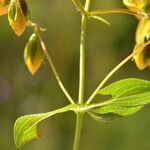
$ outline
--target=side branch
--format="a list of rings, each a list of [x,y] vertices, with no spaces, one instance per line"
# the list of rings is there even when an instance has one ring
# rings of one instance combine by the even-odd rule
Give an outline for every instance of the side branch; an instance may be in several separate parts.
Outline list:
[[[56,78],[56,80],[57,80],[60,87],[67,98],[70,102],[72,104],[74,104],[75,103],[67,91],[62,82],[59,76],[55,66],[50,55],[49,54],[44,42],[43,41],[42,37],[40,35],[40,38],[41,44],[47,59],[49,63]]]
[[[105,9],[107,10],[95,10],[88,13],[89,15],[93,16],[94,15],[98,15],[111,14],[115,14],[120,13],[132,15],[136,17],[137,18],[142,17],[140,16],[145,16],[145,14],[139,13],[126,9],[107,9],[109,10]]]
[[[149,45],[150,45],[150,41],[149,41],[145,43],[140,45],[135,45],[134,49],[132,54],[131,54],[127,57],[113,69],[104,79],[99,85],[87,101],[86,104],[90,104],[100,90],[105,84],[112,76],[113,75],[125,64],[131,59],[139,52],[143,50],[143,49]]]
[[[77,9],[79,11],[83,14],[87,13],[86,12],[84,9],[84,8],[80,0],[72,0],[73,3]]]

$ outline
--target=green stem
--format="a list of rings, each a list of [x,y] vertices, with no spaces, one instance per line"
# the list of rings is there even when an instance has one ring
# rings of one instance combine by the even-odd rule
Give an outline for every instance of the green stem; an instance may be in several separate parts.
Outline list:
[[[113,14],[122,13],[132,15],[136,17],[144,16],[142,15],[144,14],[137,13],[133,11],[126,9],[108,9],[104,10],[95,10],[88,13],[90,15],[98,15],[109,14]]]
[[[112,76],[113,75],[125,64],[131,59],[138,53],[144,49],[144,48],[150,44],[150,41],[149,41],[145,43],[140,45],[135,45],[134,50],[133,48],[133,53],[131,54],[127,57],[113,69],[104,79],[99,85],[87,101],[86,104],[90,104],[100,90],[105,84]]]
[[[79,93],[78,102],[79,104],[83,104],[84,98],[84,93],[85,77],[85,53],[86,39],[87,25],[87,21],[88,19],[86,15],[84,14],[82,14],[81,29],[80,45],[80,60],[79,75]],[[84,10],[87,12],[89,11],[89,7],[90,7],[91,0],[86,0],[85,6]]]
[[[75,138],[73,148],[73,150],[78,150],[79,148],[80,141],[81,135],[82,126],[83,122],[83,113],[77,112],[76,121],[76,129],[74,130],[76,130],[75,134]]]
[[[81,13],[85,14],[85,11],[83,6],[81,2],[81,0],[72,0],[73,4],[74,4],[78,11],[81,11]]]
[[[90,104],[95,97],[99,91],[110,78],[110,76],[111,78],[114,73],[115,73],[127,62],[134,56],[134,53],[133,53],[126,58],[113,69],[104,79],[99,85],[90,97],[86,103],[86,104]]]
[[[86,39],[87,25],[87,21],[88,19],[86,15],[84,14],[82,14],[81,29],[80,46],[80,58],[79,75],[79,91],[78,104],[81,105],[83,104],[84,100],[84,92],[85,86],[84,88],[85,82],[85,55]],[[77,112],[76,124],[75,137],[74,141],[73,150],[78,150],[79,148],[80,141],[81,135],[82,126],[83,122],[83,117],[84,113],[82,112]],[[90,3],[91,5],[91,0],[86,0],[84,9],[87,13],[89,11]]]
[[[59,76],[55,66],[50,55],[49,54],[44,42],[43,41],[42,37],[40,35],[40,38],[41,44],[47,59],[51,67],[53,72],[60,87],[67,98],[70,102],[71,104],[75,104],[75,103],[72,98],[69,94],[65,87],[64,86]]]

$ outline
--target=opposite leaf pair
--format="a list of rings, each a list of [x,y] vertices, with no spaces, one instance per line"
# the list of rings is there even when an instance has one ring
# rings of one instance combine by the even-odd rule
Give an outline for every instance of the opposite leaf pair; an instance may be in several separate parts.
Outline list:
[[[26,0],[0,0],[0,16],[3,15],[7,14],[8,12],[8,19],[10,24],[12,28],[16,34],[16,35],[20,36],[24,31],[26,27],[29,17],[29,13],[28,8],[26,2]]]
[[[79,111],[86,111],[90,114],[92,118],[102,122],[113,121],[111,120],[122,118],[133,114],[139,111],[141,108],[150,103],[150,82],[145,80],[135,79],[130,78],[132,79],[125,79],[114,83],[100,90],[99,93],[101,95],[110,95],[113,97],[112,98],[106,101],[100,103],[94,104],[89,105],[79,109],[80,107],[78,105],[74,104],[68,105],[60,109],[45,113],[37,114],[26,115],[19,118],[17,120],[15,123],[14,130],[14,138],[17,149],[18,148],[22,147],[22,146],[30,141],[39,137],[39,131],[37,127],[39,123],[45,119],[50,117],[59,113],[63,113],[69,111],[73,111],[76,113]]]

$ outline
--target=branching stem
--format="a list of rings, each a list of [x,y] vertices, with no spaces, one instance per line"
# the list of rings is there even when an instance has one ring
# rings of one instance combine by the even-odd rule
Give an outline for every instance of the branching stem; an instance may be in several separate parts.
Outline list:
[[[147,43],[139,45],[140,46],[136,45],[135,48],[134,46],[133,53],[131,54],[127,57],[113,69],[104,79],[99,85],[87,101],[86,104],[90,104],[100,90],[105,84],[112,76],[113,75],[125,64],[131,59],[139,52],[143,50],[144,48],[150,44],[150,41],[147,42]]]
[[[79,74],[79,93],[78,102],[79,104],[83,104],[84,98],[84,93],[85,77],[85,53],[86,39],[87,27],[87,23],[88,19],[86,15],[82,14],[81,26],[81,30],[80,45],[80,59]],[[85,5],[85,9],[83,9],[87,12],[89,9],[89,5],[90,7],[91,0],[87,0]]]
[[[95,10],[88,13],[88,15],[98,15],[111,14],[115,14],[120,13],[132,15],[138,18],[142,16],[144,16],[146,15],[142,13],[138,13],[127,9],[108,9],[104,10]]]
[[[82,14],[81,26],[81,30],[80,45],[80,58],[79,75],[79,90],[78,105],[82,105],[84,102],[84,98],[85,82],[85,54],[86,40],[87,24],[88,19],[86,15],[84,14]],[[73,150],[78,150],[79,148],[81,133],[83,121],[83,114],[84,116],[83,112],[78,112],[76,118],[76,125],[75,136]],[[89,11],[90,3],[91,5],[91,0],[86,0],[85,4],[84,11],[88,12]]]
[[[50,55],[49,54],[44,42],[41,36],[40,37],[41,44],[47,59],[49,63],[56,78],[56,80],[57,80],[60,87],[67,98],[70,102],[72,104],[74,104],[75,103],[67,91],[62,82],[59,76],[55,66]]]
[[[80,112],[77,112],[76,115],[76,127],[75,132],[76,130],[75,134],[75,138],[74,141],[73,150],[78,150],[79,148],[80,141],[81,135],[82,126],[83,122],[83,116],[84,114]]]

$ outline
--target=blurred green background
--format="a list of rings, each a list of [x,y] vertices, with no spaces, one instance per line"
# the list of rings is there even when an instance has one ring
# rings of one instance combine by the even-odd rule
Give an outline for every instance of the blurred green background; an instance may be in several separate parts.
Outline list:
[[[16,119],[20,116],[31,113],[46,112],[68,104],[66,98],[60,89],[50,68],[46,60],[43,65],[35,76],[31,76],[26,67],[23,60],[23,50],[33,29],[27,29],[25,33],[18,39],[8,24],[7,17],[4,16],[0,18],[0,150],[16,150],[13,140],[13,125]],[[70,0],[49,0],[45,1],[38,0],[34,1],[28,1],[32,20],[39,23],[39,25],[48,29],[43,35],[47,46],[60,75],[71,95],[76,99],[78,95],[78,83],[79,47],[80,25],[81,16],[76,11]],[[115,14],[111,15],[106,15],[105,18],[109,20],[112,25],[109,27],[95,20],[90,19],[88,26],[86,57],[86,98],[91,95],[92,91],[96,88],[99,83],[113,67],[117,65],[122,59],[129,55],[134,45],[134,37],[137,21],[134,17],[123,14]],[[80,150],[150,150],[150,106],[147,106],[136,114],[125,119],[103,124],[93,120],[88,116],[85,117]],[[33,141],[22,148],[24,150],[71,150],[74,136],[75,120],[75,115],[72,113],[65,113],[48,119],[41,123],[39,127],[42,135],[41,139]],[[150,80],[150,70],[139,71],[131,60],[121,70],[112,77],[107,84],[120,79],[131,77],[135,77]],[[121,0],[93,0],[91,9],[125,8],[124,7]]]

